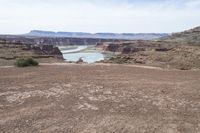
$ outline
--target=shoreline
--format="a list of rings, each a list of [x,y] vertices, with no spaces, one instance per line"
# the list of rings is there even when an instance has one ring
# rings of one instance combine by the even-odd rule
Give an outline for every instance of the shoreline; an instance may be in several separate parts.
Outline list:
[[[78,60],[79,56],[81,57],[85,57],[85,60],[84,61],[88,63],[92,63],[100,61],[109,59],[109,58],[113,57],[114,54],[109,53],[111,52],[106,52],[101,49],[97,48],[96,45],[87,45],[81,46],[77,45],[75,46],[66,46],[65,48],[63,47],[65,46],[61,47],[61,51],[65,60],[69,61],[73,61]],[[64,48],[65,50],[63,50]]]

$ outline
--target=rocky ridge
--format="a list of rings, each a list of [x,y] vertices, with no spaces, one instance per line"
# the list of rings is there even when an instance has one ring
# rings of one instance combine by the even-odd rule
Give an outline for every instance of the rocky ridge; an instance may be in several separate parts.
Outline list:
[[[112,43],[104,43],[98,44],[98,47],[102,47],[103,50],[113,52],[117,54],[117,56],[103,62],[116,63],[141,64],[145,65],[156,66],[166,68],[173,68],[185,70],[192,69],[199,69],[200,67],[200,28],[198,27],[196,28],[179,33],[175,33],[170,36],[165,38],[161,38],[160,40],[155,40],[147,41],[143,40],[135,41],[124,42]]]
[[[97,43],[112,42],[128,41],[129,40],[115,39],[110,39],[92,38],[79,38],[61,37],[40,37],[22,36],[4,35],[0,35],[0,39],[1,39],[14,43],[32,44],[33,45],[49,45],[60,46],[77,45],[96,45]]]
[[[63,59],[63,55],[62,54],[58,48],[59,47],[55,47],[52,45],[35,45],[18,43],[14,43],[3,40],[0,40],[0,66],[5,65],[13,65],[16,59],[24,57],[30,57],[34,58],[40,62],[43,62],[60,61]]]
[[[193,45],[200,46],[200,27],[195,27],[195,28],[188,30],[178,33],[173,33],[171,36],[163,37],[160,39],[163,40],[173,42],[178,42],[183,44],[190,45],[195,46]]]

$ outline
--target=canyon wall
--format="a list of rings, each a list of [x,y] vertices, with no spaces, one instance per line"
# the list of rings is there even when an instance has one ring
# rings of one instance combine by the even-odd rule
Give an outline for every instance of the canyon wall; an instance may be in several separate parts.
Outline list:
[[[132,41],[124,42],[108,43],[110,42],[104,43],[99,43],[98,46],[101,46],[102,45],[104,51],[118,52],[124,54],[130,54],[135,52],[144,51],[153,51],[151,50],[160,51],[166,51],[170,49],[175,46],[175,43],[170,43],[163,41],[148,41],[141,40],[137,41]]]
[[[112,42],[116,42],[125,41],[127,40],[111,39],[105,39],[89,38],[71,38],[63,37],[65,38],[59,37],[60,38],[52,37],[31,37],[15,36],[8,36],[4,35],[3,37],[1,34],[0,38],[13,43],[21,43],[25,44],[42,45],[54,45],[59,46],[76,45],[96,45],[97,43]]]
[[[17,59],[17,58],[30,57],[38,59],[46,59],[50,58],[59,59],[63,60],[63,56],[58,47],[51,45],[34,45],[30,44],[16,43],[9,42],[4,40],[0,40],[0,62],[10,61],[14,60],[13,61]]]

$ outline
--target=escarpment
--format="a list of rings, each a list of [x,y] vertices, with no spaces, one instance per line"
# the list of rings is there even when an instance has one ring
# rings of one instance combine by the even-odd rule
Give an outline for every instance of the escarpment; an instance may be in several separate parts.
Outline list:
[[[15,43],[31,44],[34,45],[49,45],[60,46],[77,45],[96,45],[98,43],[111,42],[115,42],[126,41],[128,40],[116,39],[107,39],[91,38],[77,38],[61,37],[32,37],[16,36],[8,36],[4,35],[6,36],[0,36],[0,40],[1,38],[3,39],[10,42]]]
[[[114,42],[106,43],[102,43],[97,46],[101,46],[104,51],[108,51],[113,52],[117,54],[116,56],[108,60],[104,61],[105,62],[114,63],[118,63],[139,64],[143,64],[152,66],[156,66],[166,68],[173,68],[185,70],[192,69],[200,69],[200,28],[198,27],[193,29],[178,33],[175,33],[170,36],[162,38],[158,40],[147,40],[149,41],[141,40],[124,42],[124,41],[120,42],[112,43]]]
[[[102,43],[101,45],[103,46],[103,50],[106,51],[116,52],[124,54],[130,54],[135,52],[144,51],[153,51],[151,50],[160,51],[167,51],[169,50],[177,44],[173,43],[169,43],[164,41],[149,41],[139,40],[137,41],[122,42],[112,43]]]
[[[15,61],[15,60],[19,58],[30,57],[37,59],[40,62],[48,62],[61,61],[63,60],[63,56],[60,50],[56,47],[52,45],[34,45],[30,44],[14,43],[3,40],[1,40],[0,43],[0,64],[1,66],[6,65],[12,65]]]

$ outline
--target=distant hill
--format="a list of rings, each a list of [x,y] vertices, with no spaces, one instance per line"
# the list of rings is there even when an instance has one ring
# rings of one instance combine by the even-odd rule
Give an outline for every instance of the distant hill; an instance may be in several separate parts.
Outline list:
[[[200,27],[197,27],[195,28],[181,32],[177,33],[173,33],[172,35],[160,38],[162,39],[160,40],[172,41],[180,43],[185,43],[193,45],[199,45],[200,47]]]
[[[122,34],[114,33],[99,33],[91,34],[93,33],[76,32],[58,32],[46,31],[36,30],[32,30],[32,31],[26,34],[23,35],[26,36],[43,37],[64,37],[81,38],[94,38],[111,39],[119,39],[136,40],[150,40],[157,39],[161,37],[165,37],[169,35],[165,33],[120,33]]]

